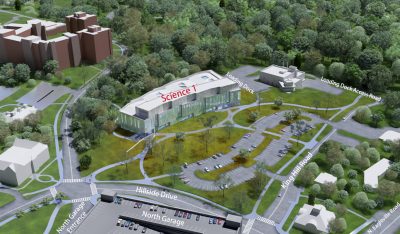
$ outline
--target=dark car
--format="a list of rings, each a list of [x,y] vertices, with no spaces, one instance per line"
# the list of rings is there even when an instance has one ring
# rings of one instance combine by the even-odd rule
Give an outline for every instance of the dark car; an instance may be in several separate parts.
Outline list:
[[[178,216],[179,211],[177,210],[176,210],[174,215],[175,217]]]
[[[188,213],[187,218],[187,219],[191,219],[192,214],[190,213]]]
[[[199,221],[200,217],[200,215],[198,215],[197,214],[196,221]]]
[[[134,222],[131,222],[129,226],[129,229],[132,230],[134,225]]]
[[[216,224],[217,223],[217,219],[215,218],[213,218],[213,224]]]

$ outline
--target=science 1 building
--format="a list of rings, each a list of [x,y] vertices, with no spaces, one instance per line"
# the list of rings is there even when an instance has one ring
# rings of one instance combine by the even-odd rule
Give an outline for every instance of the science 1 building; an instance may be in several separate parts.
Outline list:
[[[165,85],[151,91],[138,98],[131,101],[120,110],[117,123],[124,129],[137,133],[149,133],[154,132],[178,122],[208,112],[233,106],[240,104],[240,88],[235,82],[218,74],[211,70],[196,73],[184,78],[175,80]]]

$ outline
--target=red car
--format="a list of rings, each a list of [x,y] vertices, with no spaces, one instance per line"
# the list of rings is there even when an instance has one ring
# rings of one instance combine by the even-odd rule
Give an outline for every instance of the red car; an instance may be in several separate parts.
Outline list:
[[[222,224],[222,219],[218,218],[218,222],[217,220],[218,225]]]

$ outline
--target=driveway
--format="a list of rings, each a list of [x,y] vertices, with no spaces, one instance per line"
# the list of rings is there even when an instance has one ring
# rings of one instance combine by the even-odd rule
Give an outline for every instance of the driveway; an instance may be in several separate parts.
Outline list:
[[[343,91],[342,89],[338,88],[335,87],[321,81],[322,80],[317,79],[313,80],[314,79],[306,79],[303,83],[303,87],[306,87],[315,89],[328,93],[335,95],[338,95],[342,93]]]
[[[19,89],[17,88],[8,88],[1,86],[0,87],[0,101],[6,98],[12,94]]]
[[[242,66],[236,69],[229,72],[232,75],[238,79],[249,87],[256,92],[263,91],[267,90],[270,86],[257,81],[260,77],[258,75],[254,76],[248,76],[248,75],[258,71],[263,68],[261,67],[257,67],[249,65],[245,65],[247,66]]]

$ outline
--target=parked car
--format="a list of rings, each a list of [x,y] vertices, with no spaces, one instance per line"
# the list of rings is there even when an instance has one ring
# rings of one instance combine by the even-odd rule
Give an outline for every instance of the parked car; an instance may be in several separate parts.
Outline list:
[[[206,166],[204,169],[205,172],[209,172],[210,171]]]
[[[218,164],[213,167],[216,169],[220,168],[218,166]]]
[[[200,161],[197,162],[198,165],[202,165],[202,162]]]
[[[212,156],[213,159],[217,159],[217,156],[215,155]]]
[[[185,168],[187,168],[188,167],[188,163],[186,161],[183,166]]]
[[[139,226],[139,224],[135,224],[133,229],[136,230],[138,230]]]
[[[178,216],[179,211],[177,210],[176,210],[174,215],[175,217]]]
[[[136,202],[135,201],[134,208],[138,208],[138,203]]]
[[[224,155],[221,153],[217,153],[218,158],[219,157],[222,157]]]
[[[187,219],[191,219],[192,214],[190,213],[188,213],[187,218]]]
[[[217,218],[213,218],[213,224],[216,224],[217,220]]]
[[[257,146],[253,145],[250,146],[253,148],[257,148]]]
[[[182,217],[183,213],[184,212],[179,211],[178,213],[178,217]]]
[[[213,218],[209,218],[209,224],[212,224],[213,222]]]
[[[217,224],[220,225],[222,223],[222,219],[218,218]]]
[[[153,210],[154,211],[156,212],[158,208],[158,206],[155,206]]]
[[[133,222],[131,222],[129,226],[129,229],[132,230],[135,223]]]
[[[222,168],[222,165],[221,164],[217,164],[218,168]]]
[[[120,226],[122,221],[122,219],[118,219],[117,222],[117,226]]]
[[[232,145],[231,148],[235,149],[238,148],[234,145]]]
[[[145,226],[142,231],[142,233],[146,233],[147,229]]]
[[[196,221],[199,221],[200,219],[200,215],[197,215],[196,217]]]
[[[184,212],[183,217],[184,218],[186,218],[188,213]]]
[[[162,210],[162,214],[165,214],[166,212],[166,208],[163,208]]]

